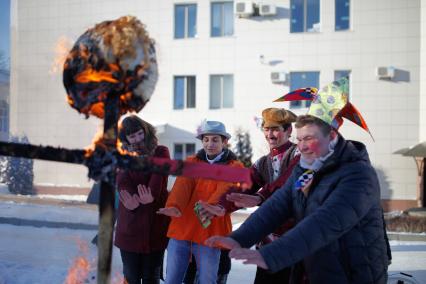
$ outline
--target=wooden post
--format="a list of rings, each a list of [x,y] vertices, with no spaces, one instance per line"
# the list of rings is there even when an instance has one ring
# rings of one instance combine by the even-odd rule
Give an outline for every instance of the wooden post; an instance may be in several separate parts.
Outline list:
[[[110,284],[110,279],[112,252],[112,246],[113,236],[115,207],[116,175],[116,167],[114,166],[107,174],[106,179],[102,180],[100,188],[99,221],[98,244],[98,259],[97,284]],[[117,128],[119,116],[119,109],[118,105],[119,101],[119,97],[112,92],[110,92],[105,102],[104,132],[103,136],[107,151],[116,151],[117,137]]]

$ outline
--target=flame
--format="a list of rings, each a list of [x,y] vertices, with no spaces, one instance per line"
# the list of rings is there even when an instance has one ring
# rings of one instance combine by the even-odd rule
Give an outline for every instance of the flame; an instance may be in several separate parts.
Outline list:
[[[84,283],[89,273],[90,268],[90,264],[88,260],[83,257],[77,257],[74,261],[74,262],[71,268],[69,269],[68,274],[64,282],[66,284],[71,284]]]
[[[74,103],[74,100],[69,96],[65,97],[67,98],[67,102],[71,105],[75,104]]]
[[[77,245],[78,243],[80,254],[83,256],[79,256],[74,259],[73,263],[68,271],[68,274],[64,282],[66,284],[76,284],[87,283],[85,282],[89,273],[91,269],[91,265],[90,263],[85,256],[88,254],[88,244],[78,239],[77,240]]]
[[[66,284],[72,284],[95,283],[92,281],[96,281],[96,258],[89,261],[88,258],[89,253],[88,242],[84,241],[79,238],[76,239],[72,238],[77,244],[79,248],[80,255],[75,258],[73,262],[68,271],[67,276],[63,283]],[[128,284],[127,280],[124,277],[121,272],[117,271],[112,272],[111,281],[112,284]]]
[[[54,50],[55,57],[51,65],[49,72],[50,75],[56,74],[61,71],[62,71],[63,66],[68,54],[71,49],[72,45],[72,40],[64,36],[61,36],[57,41],[55,45]]]
[[[127,92],[127,93],[120,95],[120,100],[123,102],[125,102],[131,99],[133,95],[132,94],[131,92]]]
[[[99,103],[92,104],[90,109],[90,113],[93,114],[98,117],[104,117],[104,103],[102,102],[97,102]]]
[[[91,156],[95,150],[96,146],[98,146],[102,147],[106,149],[106,145],[102,142],[103,140],[103,131],[100,127],[92,140],[92,141],[91,145],[90,145],[85,148],[86,154],[85,152],[85,157],[87,158]]]
[[[118,139],[117,142],[117,149],[120,154],[123,155],[138,156],[138,153],[129,151],[124,148],[122,141]]]
[[[118,83],[118,80],[117,80],[112,77],[112,72],[104,71],[96,71],[90,68],[86,70],[85,70],[77,75],[75,79],[77,82],[82,83],[96,82],[100,82],[104,81],[114,83]]]
[[[115,275],[111,280],[111,283],[116,284],[128,284],[127,280],[122,276],[124,275],[119,274]]]
[[[106,150],[107,146],[105,142],[103,131],[102,129],[98,129],[98,131],[92,140],[92,144],[85,148],[85,157],[88,158],[93,155],[94,150],[95,152],[96,147],[100,147]],[[131,152],[125,149],[121,140],[117,138],[116,147],[117,151],[122,155],[126,155],[137,156],[139,155],[135,152]]]
[[[113,77],[113,72],[118,71],[119,67],[115,64],[108,64],[110,70],[106,71],[103,70],[97,71],[91,68],[88,68],[82,72],[78,74],[75,78],[76,82],[81,83],[90,83],[94,82],[96,83],[103,82],[118,83],[119,81]],[[104,105],[104,100],[106,96],[106,93],[101,93],[98,97],[98,102],[91,104],[80,110],[82,111],[80,112],[92,114],[98,117],[103,118],[105,114]],[[74,104],[74,102],[68,94],[68,102],[72,107]]]

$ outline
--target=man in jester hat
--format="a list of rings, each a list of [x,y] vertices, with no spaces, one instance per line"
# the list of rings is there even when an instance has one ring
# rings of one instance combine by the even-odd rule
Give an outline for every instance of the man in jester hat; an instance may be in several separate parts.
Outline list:
[[[299,100],[311,100],[312,103],[307,115],[298,116],[295,124],[298,148],[301,153],[300,161],[283,187],[277,191],[235,231],[227,237],[212,237],[205,242],[209,245],[231,248],[230,257],[245,260],[245,264],[254,264],[272,272],[297,264],[303,264],[304,272],[294,268],[293,283],[387,283],[388,256],[387,245],[380,201],[380,188],[376,173],[370,162],[365,145],[359,142],[347,140],[337,132],[345,117],[369,132],[367,125],[361,115],[347,99],[348,82],[347,77],[330,84],[318,92],[316,88],[305,88],[294,91],[284,96],[276,101]],[[257,250],[248,249],[290,217],[296,219],[296,226],[277,240]]]

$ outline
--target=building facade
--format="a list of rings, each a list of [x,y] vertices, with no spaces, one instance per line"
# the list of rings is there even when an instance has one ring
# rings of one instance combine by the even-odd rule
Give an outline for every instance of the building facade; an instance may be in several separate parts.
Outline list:
[[[382,185],[382,200],[393,200],[393,208],[404,208],[416,205],[416,165],[411,159],[392,154],[396,150],[415,144],[426,139],[426,96],[425,92],[426,48],[426,4],[419,0],[280,0],[274,1],[158,0],[92,0],[12,0],[10,133],[27,135],[31,143],[76,148],[84,147],[90,144],[102,121],[95,118],[85,119],[67,105],[60,73],[49,73],[55,60],[55,48],[61,38],[68,38],[72,43],[88,28],[99,22],[129,15],[139,17],[156,43],[160,76],[154,94],[139,116],[159,127],[160,142],[169,147],[174,157],[183,159],[201,146],[193,137],[203,119],[222,120],[232,135],[238,128],[250,132],[255,159],[268,151],[258,124],[258,118],[265,107],[288,107],[298,115],[307,112],[306,103],[273,103],[272,101],[293,89],[308,86],[320,87],[342,76],[350,75],[350,100],[360,109],[375,139],[347,120],[340,130],[346,138],[362,141],[366,144]],[[38,186],[55,186],[88,187],[87,171],[84,167],[37,161],[35,165],[35,181]]]

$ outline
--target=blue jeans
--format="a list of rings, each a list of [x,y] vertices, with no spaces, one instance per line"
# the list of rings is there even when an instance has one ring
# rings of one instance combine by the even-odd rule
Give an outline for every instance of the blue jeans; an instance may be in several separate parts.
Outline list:
[[[167,258],[166,277],[165,284],[180,284],[183,282],[184,276],[191,258],[191,254],[195,255],[199,276],[200,284],[216,284],[218,270],[220,257],[220,249],[213,248],[188,241],[183,241],[170,238],[167,249]]]

